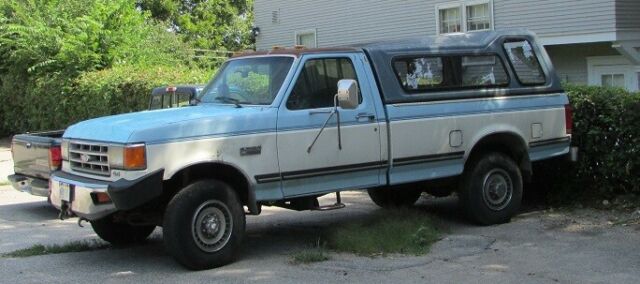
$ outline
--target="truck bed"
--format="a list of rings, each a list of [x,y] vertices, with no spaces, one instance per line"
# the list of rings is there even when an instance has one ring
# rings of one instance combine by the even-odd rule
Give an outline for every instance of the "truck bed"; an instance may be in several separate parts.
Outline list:
[[[12,142],[12,152],[14,164],[14,172],[18,175],[22,175],[33,178],[48,180],[50,175],[51,169],[49,165],[49,149],[53,146],[60,145],[62,136],[64,132],[62,129],[58,131],[52,131],[14,135]]]

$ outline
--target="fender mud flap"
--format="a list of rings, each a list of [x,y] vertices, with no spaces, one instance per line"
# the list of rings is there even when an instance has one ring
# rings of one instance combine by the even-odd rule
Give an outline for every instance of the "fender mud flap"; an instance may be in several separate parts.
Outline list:
[[[140,206],[160,196],[163,190],[162,184],[163,180],[164,169],[161,169],[136,180],[130,181],[122,179],[109,184],[107,191],[116,208],[119,210],[129,210]]]

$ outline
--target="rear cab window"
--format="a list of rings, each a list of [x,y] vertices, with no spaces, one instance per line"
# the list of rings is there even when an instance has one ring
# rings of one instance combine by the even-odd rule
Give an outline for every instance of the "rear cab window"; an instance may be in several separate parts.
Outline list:
[[[447,55],[445,56],[404,57],[394,59],[393,66],[397,77],[404,90],[408,93],[422,92],[432,90],[438,90],[493,87],[506,86],[509,84],[509,77],[502,62],[498,56],[494,55]]]

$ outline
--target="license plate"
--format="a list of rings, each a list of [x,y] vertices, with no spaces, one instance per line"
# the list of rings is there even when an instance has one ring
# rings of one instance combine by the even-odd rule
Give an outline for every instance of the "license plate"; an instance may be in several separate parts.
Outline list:
[[[70,202],[71,200],[71,185],[64,183],[60,182],[59,193],[61,200],[64,201]]]

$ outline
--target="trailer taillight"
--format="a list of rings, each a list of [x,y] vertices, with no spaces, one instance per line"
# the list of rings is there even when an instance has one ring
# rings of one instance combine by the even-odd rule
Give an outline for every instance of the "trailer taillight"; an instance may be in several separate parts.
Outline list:
[[[50,168],[52,171],[57,170],[60,168],[62,161],[61,151],[61,147],[59,146],[52,146],[49,150],[49,164]]]
[[[565,107],[565,118],[566,134],[572,134],[573,122],[573,110],[570,104],[566,104]]]

